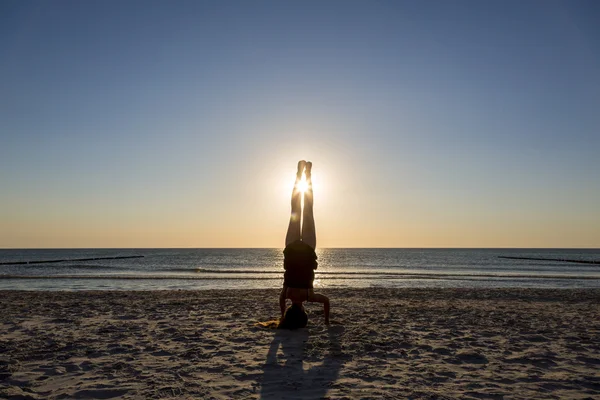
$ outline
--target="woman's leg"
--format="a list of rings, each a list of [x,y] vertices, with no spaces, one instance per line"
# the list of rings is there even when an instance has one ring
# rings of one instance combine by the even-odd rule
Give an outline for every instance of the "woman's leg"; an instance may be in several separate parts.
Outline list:
[[[305,172],[306,180],[308,187],[304,194],[304,206],[303,213],[302,234],[301,232],[302,241],[310,246],[314,249],[316,249],[316,237],[315,224],[313,210],[313,193],[311,172],[312,162],[306,162]]]
[[[301,240],[301,218],[302,210],[301,206],[302,192],[299,190],[298,185],[301,179],[302,174],[304,171],[306,163],[303,159],[298,164],[297,175],[292,194],[291,203],[291,214],[288,229],[286,236],[285,243],[286,248],[291,243],[298,240]]]

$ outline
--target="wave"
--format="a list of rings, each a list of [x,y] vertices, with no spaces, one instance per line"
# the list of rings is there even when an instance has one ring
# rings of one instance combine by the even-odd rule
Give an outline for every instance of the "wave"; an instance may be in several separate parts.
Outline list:
[[[66,265],[53,266],[49,268],[63,269],[81,269],[102,270],[104,269],[109,270],[124,269],[124,267],[120,266],[97,265],[81,264],[64,264]],[[29,268],[48,268],[47,266],[33,266]]]
[[[67,264],[63,265],[29,265],[24,267],[22,266],[18,267],[18,268],[30,270],[33,269],[56,270],[75,270],[79,269],[84,270],[122,270],[127,269],[127,267],[119,266],[97,265],[83,264]],[[0,267],[4,269],[7,267],[1,266]]]
[[[495,267],[491,271],[467,269],[463,272],[459,272],[455,269],[452,269],[448,272],[432,269],[432,270],[417,271],[418,268],[412,268],[408,266],[398,266],[398,270],[386,270],[380,267],[373,271],[363,269],[359,270],[332,271],[316,270],[315,275],[319,277],[332,276],[350,276],[354,275],[363,276],[402,276],[415,275],[474,276],[521,277],[535,277],[542,274],[556,276],[589,276],[577,274],[597,273],[600,278],[600,272],[596,271],[589,271],[585,268],[578,271],[565,271],[563,275],[561,271],[551,270],[543,270],[527,268],[522,268],[517,271],[513,269],[499,268]],[[219,269],[196,267],[182,267],[180,268],[168,268],[154,269],[150,272],[165,273],[205,274],[228,275],[278,275],[283,276],[283,269],[270,269],[266,270],[246,269]],[[589,267],[585,265],[582,267]]]
[[[435,274],[391,273],[332,273],[324,274],[334,276],[322,276],[316,273],[316,280],[351,280],[370,279],[374,280],[395,279],[415,280],[419,279],[440,280],[527,280],[531,279],[536,280],[600,280],[600,276],[562,275],[527,275],[505,274],[453,274],[449,273]],[[279,276],[263,276],[271,273],[264,270],[265,274],[256,276],[226,276],[186,275],[153,275],[149,274],[141,275],[102,275],[65,274],[59,275],[32,275],[0,274],[0,280],[19,279],[38,279],[57,280],[62,279],[95,280],[103,279],[108,280],[282,280],[283,276],[279,272]]]
[[[587,275],[559,274],[541,274],[505,273],[471,273],[441,272],[415,272],[371,271],[322,271],[316,270],[315,273],[316,278],[327,279],[327,276],[341,276],[382,277],[409,277],[413,276],[422,277],[459,277],[514,278],[532,278],[571,279],[600,279],[600,275],[594,276]],[[191,272],[217,274],[256,274],[260,275],[267,274],[274,274],[283,276],[283,271],[255,270],[226,270],[197,268],[195,269],[181,269],[176,271],[183,272]]]
[[[281,279],[283,278],[271,277],[221,277],[174,275],[81,275],[83,274],[75,275],[13,275],[5,274],[0,276],[0,280],[19,279],[44,279],[53,280],[64,279],[95,280],[101,279],[112,280],[272,280]]]
[[[122,256],[100,257],[93,257],[70,259],[63,259],[41,260],[15,261],[0,262],[0,265],[23,265],[38,264],[59,263],[68,262],[85,261],[108,260],[132,259],[135,258],[143,258],[143,255],[136,255],[132,256]]]

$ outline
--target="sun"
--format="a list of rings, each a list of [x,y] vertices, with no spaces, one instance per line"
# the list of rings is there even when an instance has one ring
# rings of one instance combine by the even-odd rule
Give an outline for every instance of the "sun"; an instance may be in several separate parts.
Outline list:
[[[299,191],[304,192],[308,189],[308,183],[307,183],[304,175],[303,175],[301,180],[298,182],[297,187]]]

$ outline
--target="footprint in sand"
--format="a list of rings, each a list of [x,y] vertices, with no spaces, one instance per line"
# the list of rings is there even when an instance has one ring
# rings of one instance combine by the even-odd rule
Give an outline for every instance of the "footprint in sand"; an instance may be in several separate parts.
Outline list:
[[[82,398],[105,399],[109,399],[114,398],[121,397],[130,391],[127,389],[84,389],[86,390],[81,390],[69,395],[65,398]]]
[[[467,350],[456,353],[456,359],[462,363],[469,364],[488,364],[488,359],[484,355],[472,350]]]

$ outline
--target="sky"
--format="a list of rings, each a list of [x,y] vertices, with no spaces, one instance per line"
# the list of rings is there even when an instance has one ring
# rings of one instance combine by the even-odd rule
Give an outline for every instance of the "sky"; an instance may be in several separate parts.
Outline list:
[[[290,196],[298,159],[312,160],[318,247],[600,247],[600,3],[593,1],[71,1],[4,1],[0,2],[0,248],[193,247],[283,247],[290,210]]]

